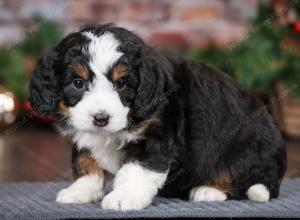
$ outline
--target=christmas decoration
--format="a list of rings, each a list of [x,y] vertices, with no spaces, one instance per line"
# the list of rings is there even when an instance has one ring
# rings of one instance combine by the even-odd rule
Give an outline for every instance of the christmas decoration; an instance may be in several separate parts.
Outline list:
[[[15,103],[14,97],[12,93],[6,90],[2,87],[0,87],[0,127],[10,124],[14,122],[16,118],[16,114],[18,105],[19,104]]]
[[[300,85],[300,56],[299,52],[300,46],[300,40],[299,33],[300,25],[299,21],[300,15],[300,1],[284,1],[278,0],[276,1],[265,1],[259,4],[256,17],[252,19],[248,35],[243,42],[230,45],[230,47],[224,49],[216,48],[212,46],[203,51],[191,51],[189,54],[190,58],[203,60],[216,67],[221,69],[230,74],[247,87],[252,89],[261,94],[268,95],[272,95],[272,90],[277,81],[281,82],[288,88],[292,88],[290,92],[300,98],[300,86],[294,88],[294,85]]]
[[[294,26],[294,28],[295,32],[300,33],[300,21],[297,21]]]
[[[57,43],[62,35],[62,30],[60,26],[54,23],[36,17],[34,20],[35,31],[31,32],[27,32],[23,41],[15,45],[11,45],[0,49],[0,88],[3,87],[3,92],[0,91],[0,123],[10,124],[15,120],[17,112],[21,114],[32,114],[31,108],[27,107],[28,103],[28,88],[30,76],[35,65],[35,61],[45,49]],[[52,120],[47,118],[33,117],[41,122],[49,123]],[[16,112],[16,107],[22,108]]]
[[[35,21],[36,31],[29,33],[25,36],[25,40],[16,45],[10,45],[10,47],[5,47],[0,49],[0,80],[1,84],[11,91],[17,99],[21,102],[27,99],[28,95],[28,85],[30,73],[27,71],[32,71],[33,61],[38,58],[42,51],[58,42],[62,35],[61,29],[57,24],[46,21],[36,17]]]
[[[296,1],[274,0],[275,1],[262,1],[258,7],[256,17],[252,19],[248,35],[242,42],[233,44],[229,47],[224,49],[218,48],[211,46],[203,51],[190,51],[189,56],[194,59],[200,59],[230,74],[244,85],[257,93],[262,99],[272,114],[279,128],[285,135],[293,137],[300,137],[300,52],[300,1]]]
[[[34,113],[30,103],[29,101],[25,101],[24,104],[24,108],[28,113],[28,115],[29,117],[34,119],[45,124],[50,124],[54,122],[54,119],[50,116],[40,116]]]

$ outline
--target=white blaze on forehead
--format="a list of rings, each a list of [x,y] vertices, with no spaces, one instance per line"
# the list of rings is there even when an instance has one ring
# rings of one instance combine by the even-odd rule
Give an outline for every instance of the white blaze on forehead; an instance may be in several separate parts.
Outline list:
[[[90,32],[85,32],[82,34],[91,40],[87,46],[83,49],[83,53],[87,55],[90,59],[88,63],[91,70],[95,73],[95,77],[92,83],[89,84],[89,91],[85,92],[80,101],[73,107],[69,109],[71,117],[71,121],[74,128],[81,131],[93,131],[97,130],[93,123],[93,116],[99,113],[104,112],[110,116],[108,125],[102,128],[102,130],[111,133],[119,131],[127,126],[127,115],[129,111],[129,108],[123,105],[118,93],[114,88],[112,82],[107,79],[106,75],[111,67],[115,64],[122,55],[118,48],[120,44],[116,38],[114,37],[112,33],[107,32],[99,36],[97,36]]]
[[[83,52],[89,55],[90,60],[89,63],[91,70],[96,74],[96,78],[98,74],[106,74],[113,64],[117,62],[117,60],[122,56],[122,52],[118,51],[118,46],[119,48],[120,44],[116,38],[114,37],[112,33],[106,32],[103,35],[97,36],[90,32],[84,32],[83,35],[84,35],[90,39],[91,41],[87,47],[88,48],[85,48]]]

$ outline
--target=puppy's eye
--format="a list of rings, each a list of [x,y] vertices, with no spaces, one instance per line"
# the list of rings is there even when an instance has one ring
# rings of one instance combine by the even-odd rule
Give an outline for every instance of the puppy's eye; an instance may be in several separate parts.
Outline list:
[[[83,89],[85,86],[85,82],[81,79],[77,79],[73,80],[73,86],[77,89]]]
[[[121,90],[125,88],[126,87],[126,83],[125,80],[121,79],[117,80],[115,83],[115,87],[117,90]]]

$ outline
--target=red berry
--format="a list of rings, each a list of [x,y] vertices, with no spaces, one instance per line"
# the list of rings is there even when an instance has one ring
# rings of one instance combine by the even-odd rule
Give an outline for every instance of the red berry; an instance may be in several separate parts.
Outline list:
[[[300,21],[297,21],[294,26],[294,30],[298,33],[300,33]]]

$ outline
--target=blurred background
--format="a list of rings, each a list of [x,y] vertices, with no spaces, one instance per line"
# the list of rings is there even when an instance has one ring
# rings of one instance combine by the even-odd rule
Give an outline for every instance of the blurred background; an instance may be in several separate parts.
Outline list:
[[[135,32],[151,45],[159,50],[178,53],[191,59],[205,61],[210,65],[225,71],[251,90],[259,95],[273,116],[287,143],[289,166],[286,176],[293,177],[300,176],[300,0],[245,0],[241,1],[231,0],[131,0],[84,0],[57,1],[47,0],[0,0],[0,181],[46,181],[71,179],[70,160],[70,143],[55,132],[52,119],[33,115],[28,100],[28,85],[36,60],[44,49],[57,43],[62,37],[88,23],[98,23],[113,22]],[[250,120],[255,120],[255,117],[248,116]]]

